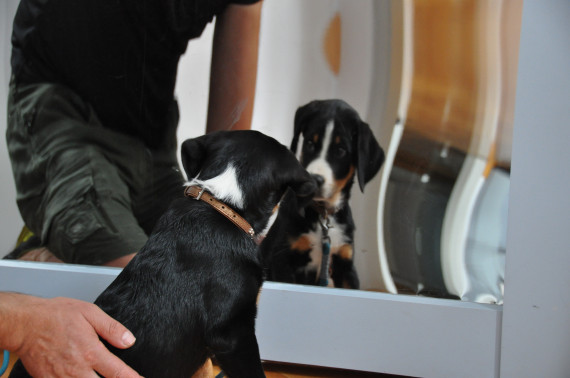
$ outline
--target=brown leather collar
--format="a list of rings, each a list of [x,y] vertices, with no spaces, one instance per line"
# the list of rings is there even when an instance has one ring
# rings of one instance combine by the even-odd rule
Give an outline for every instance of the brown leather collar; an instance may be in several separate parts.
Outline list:
[[[198,186],[187,186],[184,192],[185,196],[193,198],[197,200],[201,200],[211,205],[215,209],[239,227],[255,241],[259,243],[254,230],[248,222],[231,208],[224,203],[216,199],[209,193],[205,189]]]

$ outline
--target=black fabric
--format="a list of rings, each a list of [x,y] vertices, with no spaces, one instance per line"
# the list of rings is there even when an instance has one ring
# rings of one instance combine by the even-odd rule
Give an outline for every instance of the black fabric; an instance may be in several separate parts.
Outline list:
[[[207,24],[213,20],[214,16],[222,13],[228,3],[253,3],[258,0],[21,0],[14,22],[12,41],[12,70],[17,83],[58,83],[69,87],[92,105],[104,126],[141,139],[150,147],[157,148],[174,143],[175,130],[178,120],[178,109],[174,96],[174,91],[179,58],[185,51],[189,39],[199,37]]]

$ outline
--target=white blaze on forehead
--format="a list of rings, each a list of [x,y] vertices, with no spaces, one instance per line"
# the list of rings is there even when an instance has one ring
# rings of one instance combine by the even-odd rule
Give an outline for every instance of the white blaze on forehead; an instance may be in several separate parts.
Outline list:
[[[237,179],[237,172],[235,167],[230,163],[224,172],[217,176],[206,180],[200,180],[199,175],[188,183],[188,185],[196,185],[200,186],[212,194],[217,199],[242,210],[245,206],[245,201],[243,193]]]
[[[325,133],[322,144],[321,150],[318,157],[309,164],[306,169],[311,174],[319,175],[323,177],[324,181],[320,195],[321,196],[326,198],[333,194],[334,188],[334,179],[333,172],[329,164],[326,160],[326,156],[332,141],[332,138],[334,126],[333,120],[330,120],[326,126]]]

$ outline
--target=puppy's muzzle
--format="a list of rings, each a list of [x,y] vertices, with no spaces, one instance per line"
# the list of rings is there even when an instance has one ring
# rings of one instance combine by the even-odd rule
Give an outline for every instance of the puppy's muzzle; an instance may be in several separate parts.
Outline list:
[[[313,178],[317,185],[317,191],[321,190],[325,180],[323,176],[318,174],[311,174],[312,179]]]

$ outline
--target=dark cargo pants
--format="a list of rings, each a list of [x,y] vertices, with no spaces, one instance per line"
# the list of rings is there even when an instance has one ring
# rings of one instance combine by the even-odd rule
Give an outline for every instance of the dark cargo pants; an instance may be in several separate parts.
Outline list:
[[[8,126],[6,135],[17,191],[17,203],[24,222],[33,233],[41,237],[42,243],[57,257],[65,262],[98,265],[137,251],[142,247],[159,216],[164,212],[173,198],[183,195],[183,180],[176,156],[175,140],[170,143],[172,147],[159,150],[150,150],[139,140],[103,127],[92,108],[72,91],[64,86],[44,83],[16,85],[12,79],[8,104]]]

